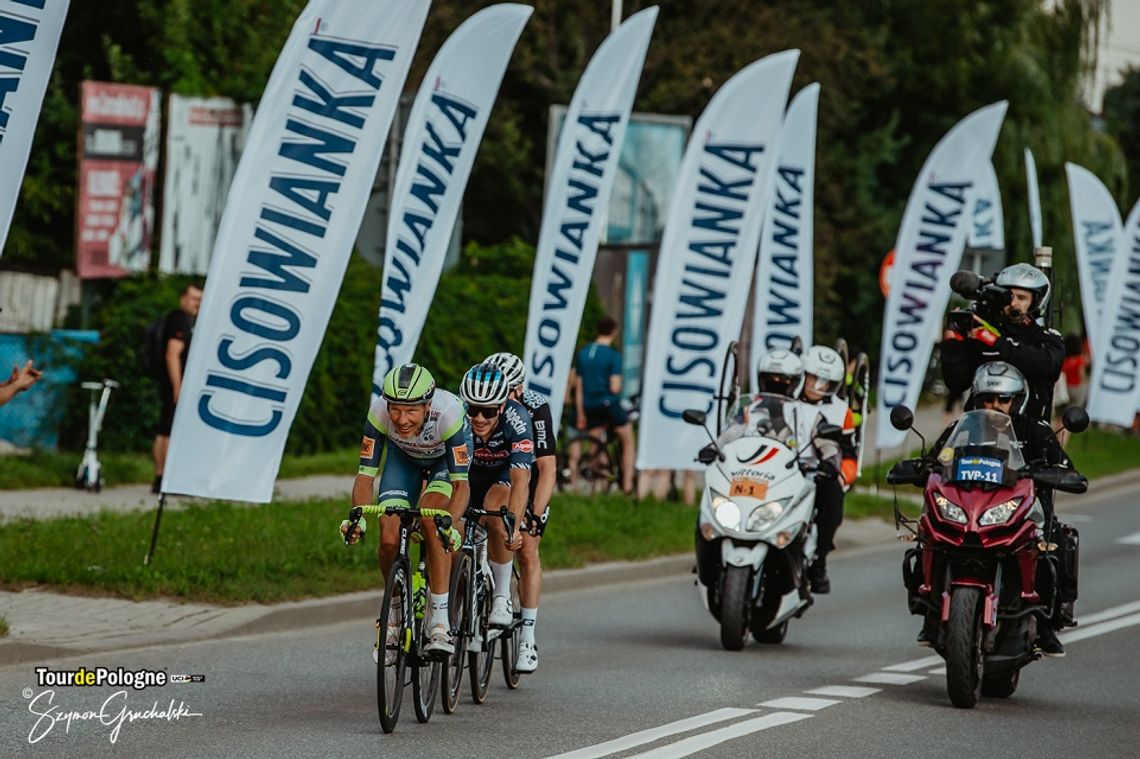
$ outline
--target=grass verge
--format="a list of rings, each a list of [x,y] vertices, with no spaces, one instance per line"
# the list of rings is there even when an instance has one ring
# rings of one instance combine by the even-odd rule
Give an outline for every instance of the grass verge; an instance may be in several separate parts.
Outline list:
[[[217,503],[193,507],[166,515],[154,563],[148,568],[140,563],[149,541],[153,518],[151,512],[111,513],[40,521],[22,520],[0,525],[0,577],[8,589],[41,584],[61,591],[141,599],[160,596],[210,603],[278,602],[382,587],[376,564],[375,523],[365,544],[346,548],[339,540],[336,528],[346,509],[342,500],[316,500],[254,507]],[[545,569],[575,567],[598,561],[642,559],[691,551],[696,509],[675,503],[635,502],[620,496],[588,497],[560,496],[541,552]]]
[[[27,455],[12,455],[0,456],[0,489],[19,489],[73,486],[77,470],[83,454],[35,450]],[[279,478],[292,478],[321,474],[345,475],[350,477],[355,474],[359,458],[358,450],[353,447],[337,451],[299,456],[286,455],[282,461]],[[150,456],[144,454],[100,453],[99,457],[103,467],[105,480],[108,486],[151,483],[153,477],[153,466]]]
[[[0,638],[6,637],[9,633],[9,626],[7,621],[5,617],[0,616]]]

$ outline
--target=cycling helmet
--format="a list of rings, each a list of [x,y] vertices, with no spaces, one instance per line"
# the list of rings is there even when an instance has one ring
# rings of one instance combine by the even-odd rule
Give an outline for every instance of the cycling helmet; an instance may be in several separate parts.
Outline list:
[[[434,379],[429,371],[415,363],[409,363],[393,369],[384,377],[382,389],[382,396],[389,404],[406,405],[413,405],[430,402],[435,391],[436,385]]]
[[[757,388],[759,392],[780,394],[791,397],[802,379],[803,371],[803,364],[799,357],[790,351],[781,349],[769,352],[761,357],[757,366]]]
[[[840,355],[833,349],[825,346],[815,345],[808,349],[803,358],[803,371],[807,382],[806,375],[811,375],[816,378],[813,389],[828,395],[835,393],[841,386],[846,376],[846,368]]]
[[[509,352],[499,352],[488,356],[483,363],[499,367],[505,376],[510,389],[515,389],[523,384],[525,380],[525,367],[523,362],[518,356]]]
[[[1051,288],[1048,278],[1042,271],[1027,263],[1017,263],[1002,269],[998,274],[994,283],[1005,288],[1017,288],[1031,292],[1033,297],[1030,313],[1031,316],[1039,316],[1044,310],[1048,302]]]
[[[1012,399],[1011,416],[1023,413],[1028,401],[1028,386],[1022,373],[1015,367],[1007,362],[997,361],[982,364],[976,371],[971,388],[971,404],[973,408],[980,408],[983,396],[1008,396]]]
[[[507,400],[509,392],[509,386],[503,371],[493,364],[483,363],[471,367],[464,376],[460,388],[460,396],[468,405],[483,406],[498,406]]]

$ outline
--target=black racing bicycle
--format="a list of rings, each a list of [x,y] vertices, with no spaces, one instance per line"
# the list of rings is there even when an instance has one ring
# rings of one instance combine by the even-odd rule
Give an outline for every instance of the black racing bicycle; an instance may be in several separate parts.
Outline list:
[[[442,703],[445,713],[451,714],[457,709],[461,689],[465,657],[470,674],[472,699],[477,705],[485,702],[493,669],[495,647],[498,639],[502,640],[502,653],[508,686],[517,688],[519,675],[514,670],[518,650],[516,631],[520,624],[517,600],[515,619],[507,629],[490,628],[488,622],[493,596],[493,577],[487,555],[488,531],[479,521],[486,517],[501,519],[508,535],[514,530],[515,519],[505,505],[495,512],[469,506],[464,515],[466,526],[458,557],[453,564],[451,578],[451,624],[455,650],[444,665],[442,676]]]
[[[409,551],[411,536],[421,519],[434,519],[437,533],[444,548],[450,544],[452,518],[447,510],[404,506],[367,505],[352,507],[345,542],[365,514],[398,516],[400,526],[398,552],[387,575],[380,617],[376,620],[377,638],[377,690],[379,718],[384,732],[391,733],[398,722],[406,680],[405,676],[410,668],[414,707],[418,722],[427,722],[432,714],[441,679],[441,660],[424,652],[428,580],[426,565],[421,556],[414,569]]]

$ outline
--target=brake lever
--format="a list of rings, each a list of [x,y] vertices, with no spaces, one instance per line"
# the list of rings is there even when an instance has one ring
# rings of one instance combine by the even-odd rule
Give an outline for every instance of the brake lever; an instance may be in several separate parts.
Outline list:
[[[350,511],[348,518],[349,524],[347,529],[343,538],[345,545],[351,545],[350,540],[356,529],[363,515],[361,506],[354,506]]]

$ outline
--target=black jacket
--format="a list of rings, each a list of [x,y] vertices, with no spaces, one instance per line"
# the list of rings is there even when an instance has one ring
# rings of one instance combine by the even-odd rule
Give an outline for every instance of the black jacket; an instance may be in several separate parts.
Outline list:
[[[1004,323],[997,325],[1002,335],[992,347],[971,338],[945,340],[942,344],[942,361],[943,379],[951,394],[956,395],[970,390],[977,367],[992,361],[1006,361],[1023,373],[1029,386],[1029,399],[1025,415],[1033,419],[1048,420],[1052,415],[1053,388],[1060,375],[1065,353],[1062,337],[1057,331],[1039,326],[1035,323],[1017,325]]]

